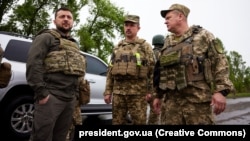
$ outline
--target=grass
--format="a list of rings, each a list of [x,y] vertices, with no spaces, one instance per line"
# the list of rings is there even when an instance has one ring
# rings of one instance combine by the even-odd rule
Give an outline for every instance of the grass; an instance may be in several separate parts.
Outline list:
[[[226,97],[229,98],[235,98],[246,97],[250,97],[250,93],[236,93],[235,95],[231,93]]]

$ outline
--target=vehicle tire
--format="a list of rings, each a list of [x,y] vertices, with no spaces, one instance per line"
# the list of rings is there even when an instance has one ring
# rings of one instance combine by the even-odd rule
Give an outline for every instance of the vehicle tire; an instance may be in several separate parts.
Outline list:
[[[100,125],[100,120],[98,116],[99,115],[91,115],[87,116],[87,117],[83,122],[83,126],[87,126]]]
[[[33,116],[34,108],[34,104],[33,96],[30,95],[30,96],[27,95],[25,96],[18,97],[14,99],[4,108],[3,115],[4,115],[3,119],[4,131],[5,131],[7,136],[14,139],[28,139],[30,135],[30,133],[32,129]]]
[[[99,115],[89,115],[83,122],[83,126],[91,126],[96,125],[94,126],[105,125],[112,125],[112,119],[105,119],[105,120],[100,118]]]

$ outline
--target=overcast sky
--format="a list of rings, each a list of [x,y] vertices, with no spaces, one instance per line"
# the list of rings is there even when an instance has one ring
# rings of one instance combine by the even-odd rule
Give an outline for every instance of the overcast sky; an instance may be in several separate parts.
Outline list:
[[[246,62],[246,66],[250,66],[250,41],[250,32],[250,0],[109,0],[114,4],[119,7],[123,7],[125,12],[131,14],[135,14],[140,16],[141,28],[138,34],[138,36],[145,39],[150,43],[152,42],[152,37],[156,34],[160,34],[167,35],[168,33],[167,29],[164,23],[164,19],[160,15],[160,10],[167,9],[174,3],[178,3],[183,4],[190,8],[190,13],[188,18],[189,22],[189,26],[194,25],[199,25],[213,33],[215,37],[217,37],[222,40],[224,46],[227,51],[235,51],[242,55],[242,59]]]

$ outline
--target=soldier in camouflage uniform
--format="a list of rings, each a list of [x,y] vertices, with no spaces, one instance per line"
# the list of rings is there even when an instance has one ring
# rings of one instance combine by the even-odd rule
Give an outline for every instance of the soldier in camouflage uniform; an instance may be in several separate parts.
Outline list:
[[[30,141],[65,141],[67,134],[72,122],[72,116],[75,108],[76,98],[79,94],[79,78],[83,77],[85,76],[86,64],[85,58],[80,54],[80,50],[76,40],[71,37],[70,34],[74,22],[72,13],[70,9],[63,7],[55,11],[55,18],[54,23],[57,29],[45,29],[38,33],[33,41],[28,54],[26,77],[28,83],[34,91],[34,97],[35,101],[34,106],[34,118]]]
[[[159,34],[158,34],[154,36],[153,36],[152,40],[152,44],[154,48],[153,49],[155,57],[155,60],[158,60],[158,58],[160,51],[164,44],[164,36]],[[156,125],[161,123],[159,123],[160,121],[160,115],[155,113],[153,107],[153,99],[152,97],[149,101],[149,105],[150,107],[148,120],[147,124],[150,125]],[[154,82],[156,81],[153,82],[154,86],[155,86]]]
[[[113,52],[109,66],[108,74],[107,75],[106,86],[104,94],[104,99],[107,104],[112,103],[112,114],[113,118],[111,123],[115,125],[127,124],[126,116],[128,112],[131,118],[132,124],[139,125],[146,124],[147,96],[153,94],[153,87],[152,83],[153,77],[153,70],[155,62],[154,59],[154,54],[151,45],[144,40],[138,37],[136,33],[140,30],[139,16],[135,15],[126,15],[125,18],[124,25],[125,39],[120,41],[117,46],[114,47]]]
[[[171,34],[167,36],[160,54],[159,59],[155,66],[159,78],[154,101],[154,108],[159,114],[161,102],[160,100],[165,94],[165,107],[164,111],[161,111],[161,124],[184,125],[198,124],[207,125],[215,124],[214,118],[214,114],[218,115],[225,110],[226,104],[226,96],[230,93],[233,88],[233,84],[229,79],[229,65],[221,44],[214,36],[213,34],[201,27],[196,25],[189,27],[187,22],[187,18],[190,11],[186,6],[179,4],[174,4],[167,10],[162,10],[161,15],[165,20],[168,30]]]
[[[72,141],[74,140],[75,128],[76,125],[82,125],[83,120],[82,122],[81,109],[81,105],[85,105],[89,103],[90,99],[90,86],[87,80],[84,79],[84,77],[81,77],[79,80],[80,85],[79,88],[79,96],[77,96],[77,99],[75,107],[73,114],[72,123],[68,132],[66,139],[66,141]],[[87,98],[86,96],[87,94]]]
[[[82,122],[81,110],[80,106],[81,106],[79,103],[78,99],[75,106],[75,109],[73,113],[73,116],[72,123],[68,131],[67,138],[66,136],[66,141],[72,141],[74,140],[75,128],[76,125],[82,125],[83,120]]]

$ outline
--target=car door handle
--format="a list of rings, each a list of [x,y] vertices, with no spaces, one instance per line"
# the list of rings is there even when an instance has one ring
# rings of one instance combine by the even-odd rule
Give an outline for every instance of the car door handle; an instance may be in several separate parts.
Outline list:
[[[97,83],[95,81],[91,79],[88,79],[86,80],[90,83]]]

